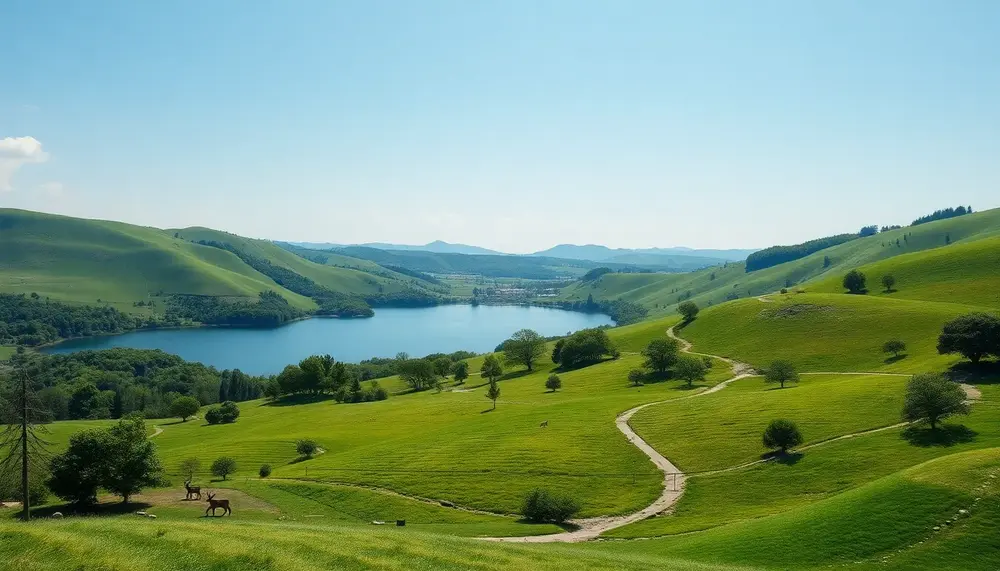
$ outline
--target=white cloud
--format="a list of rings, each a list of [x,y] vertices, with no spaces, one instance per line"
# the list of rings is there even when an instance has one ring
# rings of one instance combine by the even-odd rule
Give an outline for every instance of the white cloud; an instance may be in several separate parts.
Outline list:
[[[49,156],[42,148],[42,143],[33,137],[7,137],[0,140],[0,191],[12,191],[11,179],[15,171],[23,165],[31,163],[42,163],[48,160]]]
[[[62,197],[65,189],[64,185],[61,182],[51,181],[39,185],[39,190],[43,193],[53,198]]]

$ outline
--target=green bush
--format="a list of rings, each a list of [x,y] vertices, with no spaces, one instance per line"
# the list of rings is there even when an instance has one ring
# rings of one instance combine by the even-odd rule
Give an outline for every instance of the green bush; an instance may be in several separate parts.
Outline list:
[[[299,439],[296,444],[296,450],[299,455],[310,459],[318,450],[318,445],[314,440],[308,439]]]
[[[272,467],[268,464],[263,464],[259,470],[259,474],[260,478],[268,478],[272,472]]]
[[[545,387],[549,390],[553,392],[557,391],[558,389],[562,387],[562,383],[560,377],[555,374],[550,374],[545,383]]]
[[[797,446],[803,442],[803,437],[796,424],[790,420],[780,419],[776,419],[771,421],[763,433],[763,443],[766,448],[771,449],[778,449],[784,454],[791,447]]]
[[[229,475],[235,472],[237,468],[237,464],[234,458],[226,456],[215,459],[211,466],[211,471],[213,475],[220,477],[226,480]]]
[[[551,522],[558,523],[565,522],[580,510],[580,505],[573,499],[567,496],[557,495],[542,489],[535,489],[528,494],[524,500],[522,507],[522,513],[527,520],[535,522]]]

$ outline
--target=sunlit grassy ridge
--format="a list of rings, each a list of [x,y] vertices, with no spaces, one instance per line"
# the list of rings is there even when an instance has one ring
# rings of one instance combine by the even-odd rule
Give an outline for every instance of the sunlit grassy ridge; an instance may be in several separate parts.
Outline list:
[[[690,291],[691,299],[703,307],[724,303],[731,296],[745,298],[775,292],[784,287],[802,286],[809,290],[812,281],[828,279],[837,284],[846,272],[856,267],[906,254],[945,247],[941,255],[957,246],[1000,235],[1000,208],[900,229],[852,241],[814,253],[801,259],[765,269],[747,273],[743,263],[732,263],[685,274],[608,274],[593,282],[577,283],[565,289],[562,295],[568,299],[586,299],[589,294],[596,299],[625,299],[639,303],[651,309],[653,314],[672,313],[677,303]],[[968,303],[967,299],[958,298],[950,301]],[[985,292],[976,300],[989,295]],[[829,266],[824,262],[829,257]]]
[[[804,371],[885,372],[917,372],[942,369],[958,361],[958,355],[937,355],[936,340],[943,324],[954,317],[978,309],[973,306],[844,294],[790,294],[769,296],[770,303],[748,298],[703,310],[694,322],[682,330],[681,335],[693,342],[699,350],[738,359],[762,368],[775,359],[787,359]],[[895,337],[907,343],[906,357],[893,360],[881,351],[882,343]]]

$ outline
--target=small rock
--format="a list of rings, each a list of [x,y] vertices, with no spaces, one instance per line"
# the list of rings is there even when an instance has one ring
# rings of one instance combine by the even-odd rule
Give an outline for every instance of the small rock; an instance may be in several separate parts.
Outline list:
[[[938,531],[940,530],[940,526],[935,526],[933,527],[934,531]]]
[[[968,510],[964,509],[960,509],[959,512],[960,515],[964,515],[968,514]]]
[[[152,514],[147,514],[147,518],[152,519],[156,519],[157,517],[156,515]]]
[[[143,511],[138,511],[137,510],[136,515],[141,516],[147,516],[147,512]]]
[[[443,500],[439,502],[440,505],[444,507],[454,508],[455,504],[449,501],[448,501]]]
[[[65,516],[60,512],[55,512],[50,516],[53,518],[62,518]]]

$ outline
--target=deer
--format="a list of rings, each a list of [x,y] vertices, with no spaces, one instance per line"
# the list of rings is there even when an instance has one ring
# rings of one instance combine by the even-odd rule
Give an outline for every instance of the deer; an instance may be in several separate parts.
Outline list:
[[[187,493],[185,500],[201,499],[200,487],[195,487],[191,486],[191,480],[187,480],[183,483]]]
[[[209,506],[206,510],[205,515],[207,516],[209,511],[211,511],[214,518],[215,514],[215,510],[220,508],[224,510],[223,515],[232,515],[229,500],[227,499],[214,500],[215,493],[209,493],[206,500],[209,504]]]

